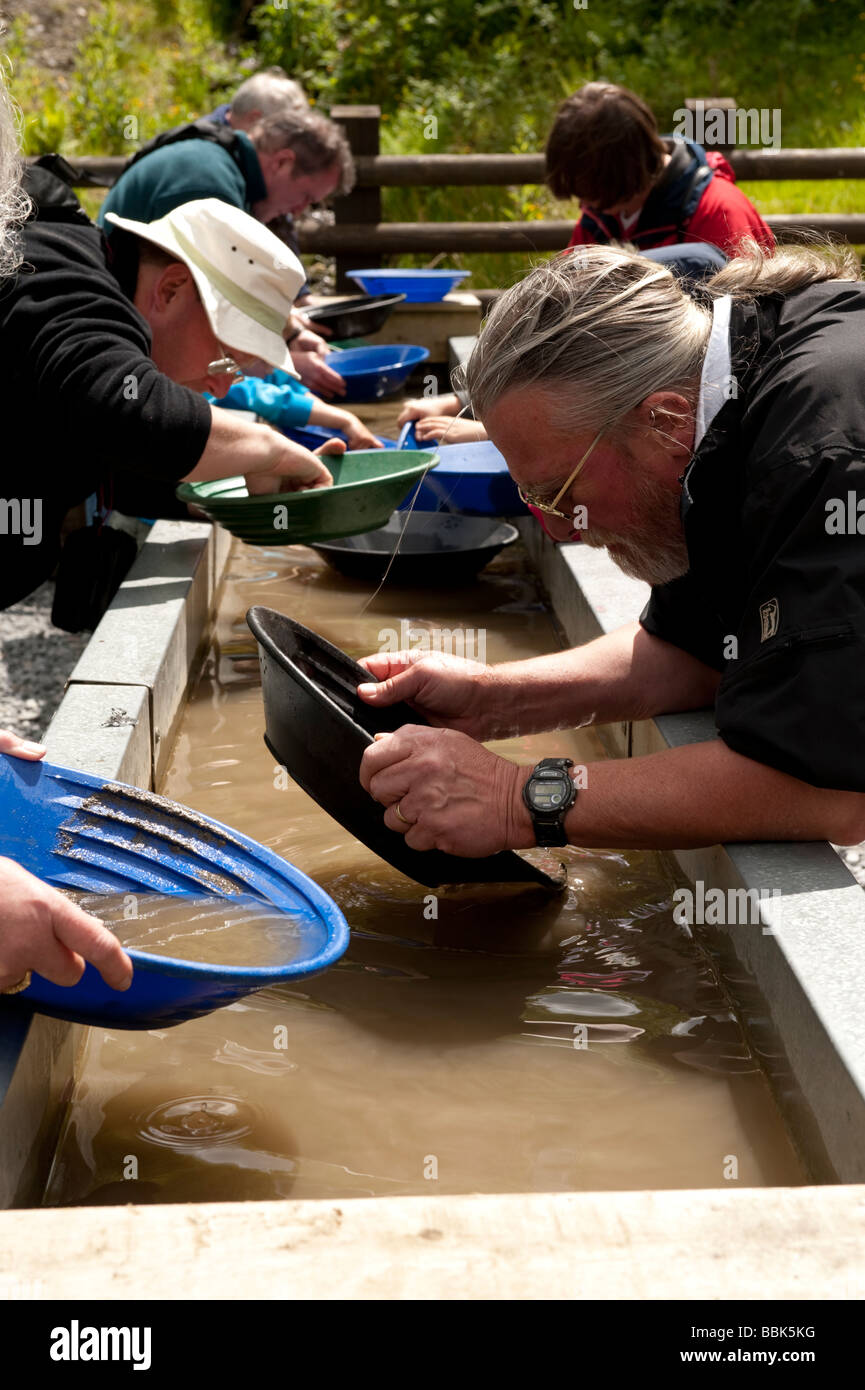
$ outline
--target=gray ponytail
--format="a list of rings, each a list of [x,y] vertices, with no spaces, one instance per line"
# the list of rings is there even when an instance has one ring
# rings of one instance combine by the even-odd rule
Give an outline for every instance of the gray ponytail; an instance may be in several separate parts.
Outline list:
[[[715,295],[730,295],[738,299],[750,299],[772,293],[787,294],[814,284],[831,280],[858,281],[862,278],[858,255],[850,246],[824,241],[812,236],[807,245],[779,247],[770,254],[751,238],[743,239],[737,255],[708,281],[707,288]]]

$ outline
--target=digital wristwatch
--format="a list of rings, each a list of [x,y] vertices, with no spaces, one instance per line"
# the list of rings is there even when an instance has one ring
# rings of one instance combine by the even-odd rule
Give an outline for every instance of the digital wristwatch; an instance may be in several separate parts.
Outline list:
[[[523,789],[523,800],[531,815],[537,845],[541,847],[562,846],[568,843],[564,823],[567,812],[573,805],[577,796],[577,788],[568,770],[574,765],[570,758],[547,758],[538,763],[532,771]]]

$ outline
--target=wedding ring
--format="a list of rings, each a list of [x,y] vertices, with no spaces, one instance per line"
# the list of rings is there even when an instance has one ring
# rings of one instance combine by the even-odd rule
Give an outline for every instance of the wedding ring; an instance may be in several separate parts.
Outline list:
[[[397,816],[403,823],[410,825],[414,824],[406,818],[402,813],[400,808],[401,806],[401,802],[397,802],[394,807]]]
[[[29,969],[19,982],[4,989],[0,990],[0,994],[9,995],[13,995],[24,991],[30,986],[32,979],[32,973]]]

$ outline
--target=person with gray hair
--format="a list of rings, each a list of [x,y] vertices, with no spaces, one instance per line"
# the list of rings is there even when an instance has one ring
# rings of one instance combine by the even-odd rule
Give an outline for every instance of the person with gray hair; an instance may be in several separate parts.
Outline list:
[[[29,209],[29,200],[20,186],[21,168],[18,146],[18,136],[15,112],[4,82],[0,76],[0,276],[6,276],[16,269],[20,261],[20,252],[15,232],[26,217]]]
[[[109,238],[112,230],[105,217],[110,213],[136,221],[153,222],[185,203],[212,196],[239,207],[266,223],[286,212],[296,216],[312,204],[351,191],[355,177],[349,145],[340,127],[319,113],[296,106],[260,116],[248,131],[221,131],[214,122],[195,122],[156,137],[132,157],[105,198],[98,219]]]
[[[604,547],[623,570],[653,586],[639,620],[574,650],[495,667],[415,652],[373,655],[363,663],[371,678],[357,693],[372,706],[406,700],[436,727],[406,726],[380,737],[364,754],[361,783],[386,809],[383,822],[413,848],[476,856],[541,844],[683,849],[726,841],[827,839],[845,846],[865,838],[865,498],[859,494],[865,472],[865,289],[851,248],[763,251],[754,241],[709,282],[703,298],[689,296],[669,270],[629,251],[586,246],[539,267],[497,301],[460,382],[521,489],[522,498],[553,539]],[[532,770],[483,748],[486,740],[712,706],[718,737],[642,757],[595,763],[574,771],[566,759],[545,759]]]
[[[230,103],[225,104],[212,113],[209,119],[223,120],[234,129],[248,130],[262,118],[278,114],[286,109],[309,109],[309,102],[301,85],[287,75],[281,67],[275,66],[254,74],[239,87]]]

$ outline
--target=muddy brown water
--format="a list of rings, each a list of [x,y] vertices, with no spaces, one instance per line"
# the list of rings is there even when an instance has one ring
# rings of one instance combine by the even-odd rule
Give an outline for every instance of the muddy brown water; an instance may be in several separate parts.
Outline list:
[[[102,921],[126,948],[169,958],[250,968],[276,967],[288,964],[299,955],[304,943],[301,920],[289,914],[269,909],[256,898],[241,896],[226,900],[210,895],[182,897],[146,892],[106,895],[63,890],[65,896]]]
[[[352,944],[343,960],[319,977],[259,993],[203,1019],[151,1033],[91,1030],[45,1198],[46,1204],[344,1197],[394,1194],[660,1188],[792,1184],[805,1181],[771,1097],[710,960],[672,918],[673,871],[663,855],[567,848],[568,891],[552,899],[529,888],[450,890],[437,896],[400,875],[350,837],[287,778],[264,746],[259,676],[244,613],[255,602],[279,608],[311,626],[356,657],[380,647],[407,622],[415,640],[466,624],[484,634],[488,661],[545,653],[560,646],[559,635],[520,546],[505,552],[468,592],[383,591],[369,604],[371,589],[336,576],[306,547],[259,550],[236,545],[212,645],[176,742],[163,792],[259,839],[312,876],[337,900],[352,927]],[[511,740],[494,746],[522,763],[562,754],[584,763],[603,755],[593,730]]]

